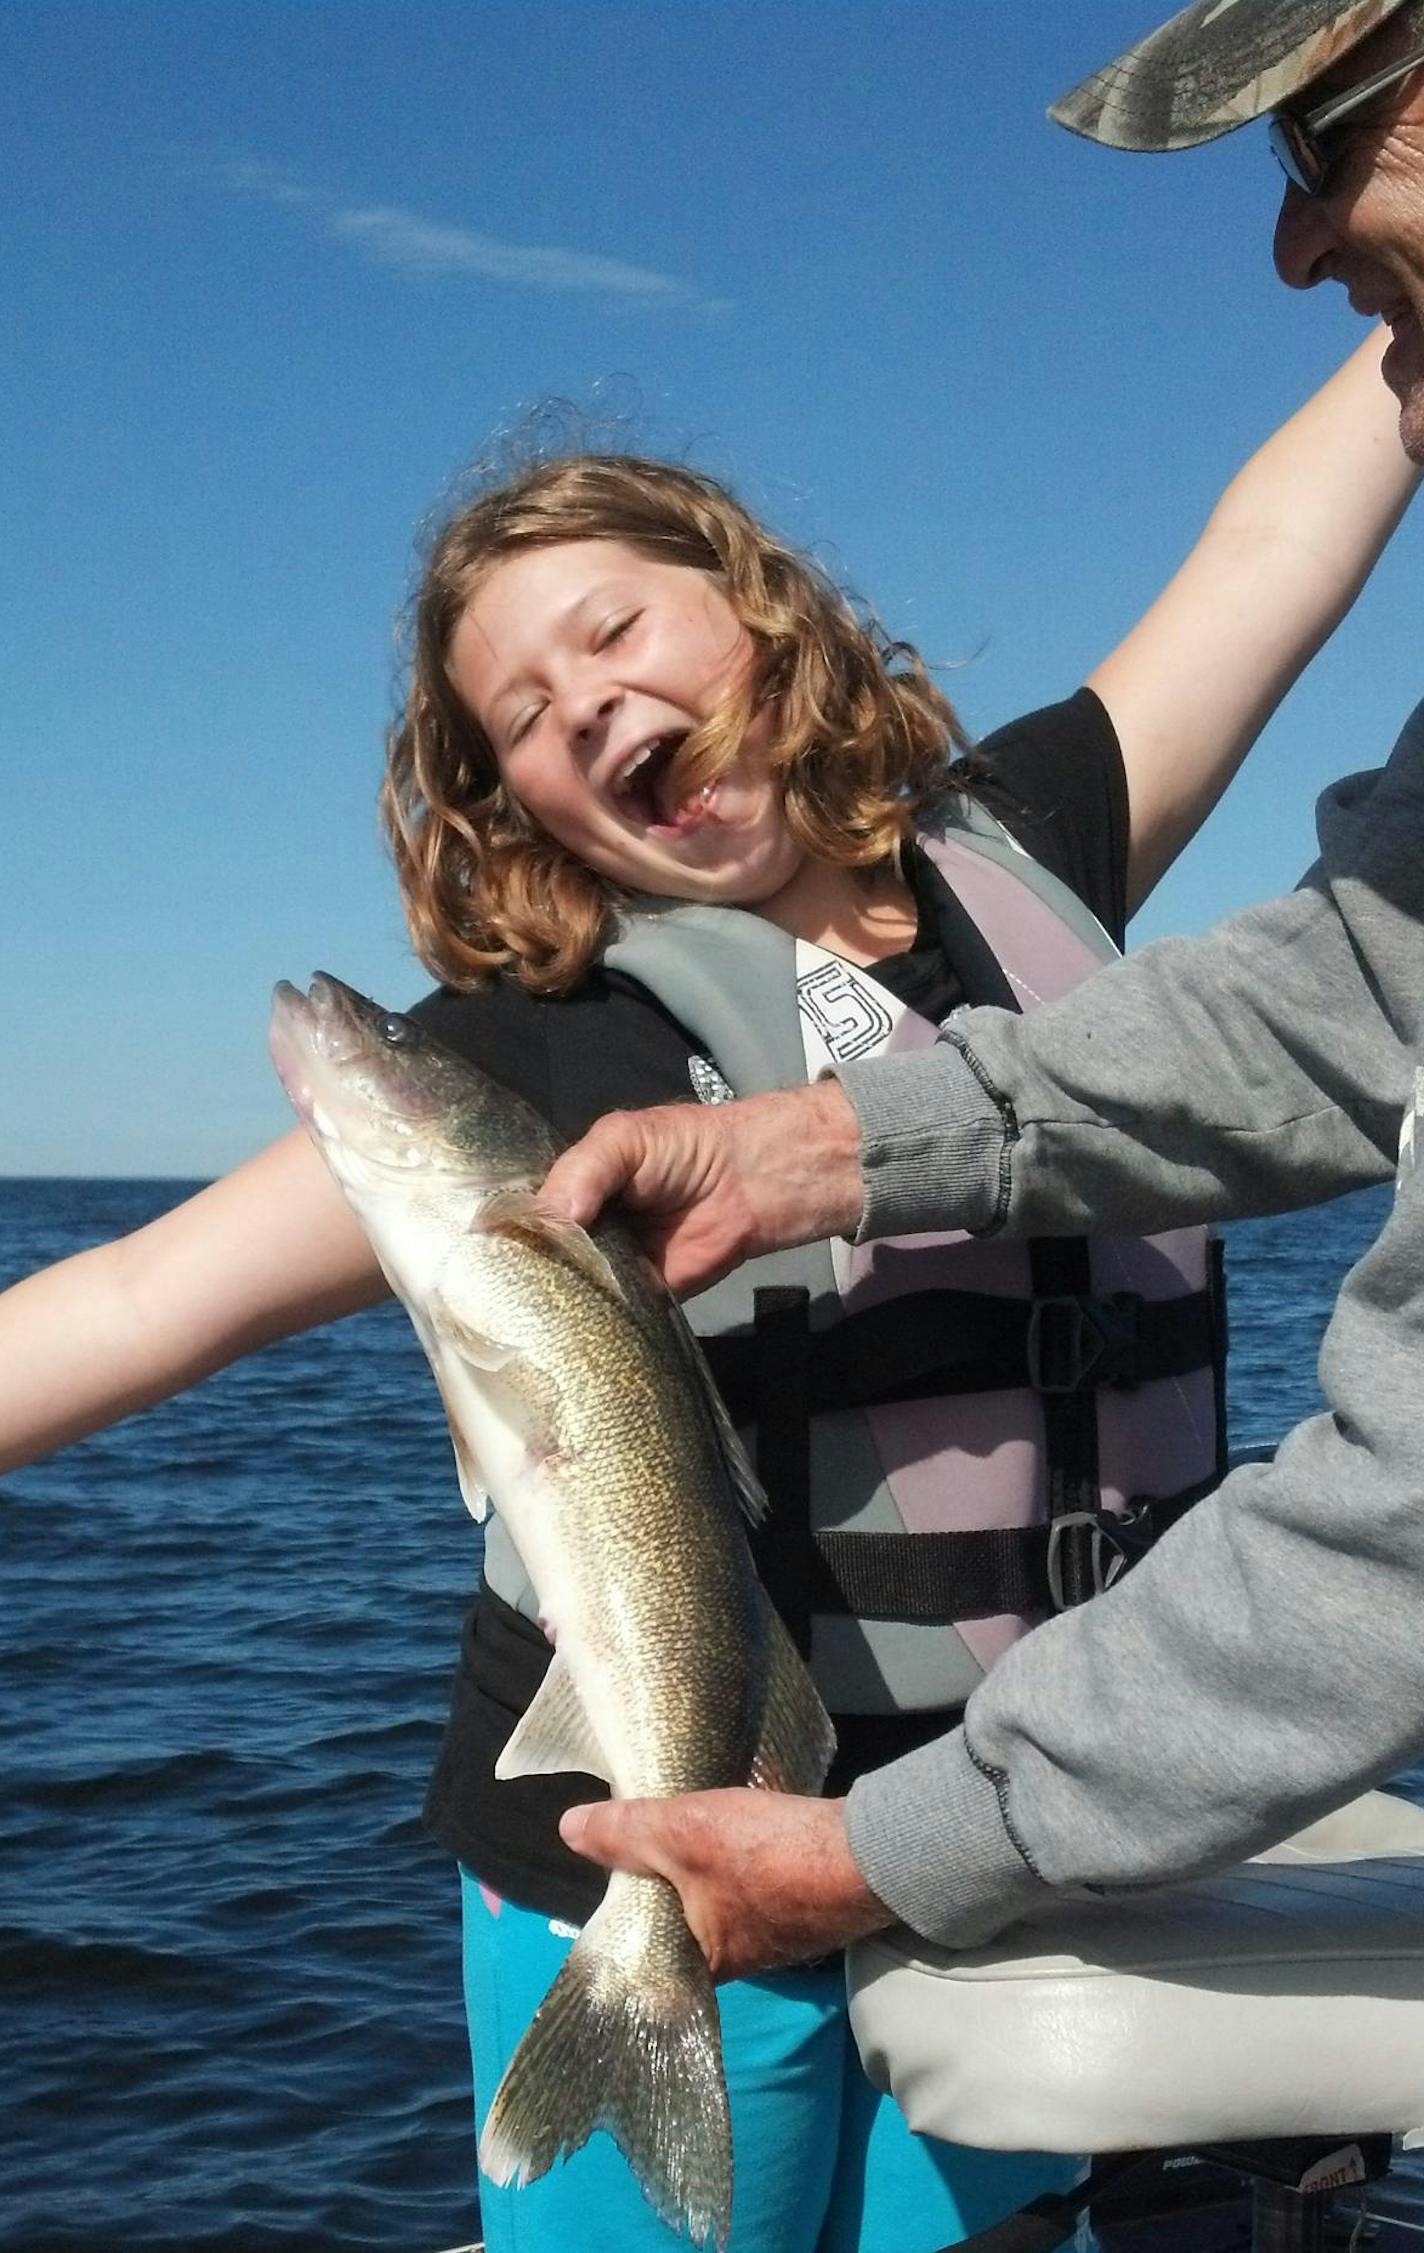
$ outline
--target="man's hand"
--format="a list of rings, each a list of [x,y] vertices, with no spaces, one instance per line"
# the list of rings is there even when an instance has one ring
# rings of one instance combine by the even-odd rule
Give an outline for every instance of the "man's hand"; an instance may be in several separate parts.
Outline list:
[[[568,1846],[607,1867],[664,1877],[678,1890],[689,1924],[718,1980],[739,1978],[822,1955],[895,1921],[865,1884],[845,1842],[844,1803],[741,1787],[660,1800],[620,1800],[572,1808],[561,1818],[560,1832]]]
[[[863,1205],[857,1117],[838,1083],[829,1079],[803,1089],[717,1105],[683,1104],[608,1114],[554,1163],[537,1201],[545,1210],[589,1227],[607,1201],[619,1197],[631,1215],[644,1246],[677,1296],[701,1290],[753,1255],[855,1231]]]

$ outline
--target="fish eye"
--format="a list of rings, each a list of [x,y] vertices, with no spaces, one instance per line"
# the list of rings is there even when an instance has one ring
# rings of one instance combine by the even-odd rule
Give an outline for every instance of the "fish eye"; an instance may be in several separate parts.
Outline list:
[[[411,1045],[419,1039],[418,1029],[408,1017],[395,1013],[389,1013],[382,1017],[377,1028],[380,1037],[387,1045],[395,1046]]]

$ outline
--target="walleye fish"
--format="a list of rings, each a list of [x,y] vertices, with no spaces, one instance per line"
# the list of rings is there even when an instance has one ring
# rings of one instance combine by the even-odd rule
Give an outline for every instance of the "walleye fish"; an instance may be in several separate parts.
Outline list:
[[[397,1016],[320,975],[305,997],[285,982],[276,989],[271,1046],[281,1079],[410,1315],[443,1394],[464,1498],[478,1518],[492,1498],[535,1587],[554,1655],[541,1690],[499,1758],[499,1777],[581,1770],[604,1776],[617,1796],[656,1796],[744,1783],[816,1793],[833,1751],[833,1731],[799,1655],[756,1578],[743,1526],[765,1503],[681,1311],[655,1283],[625,1229],[606,1219],[590,1233],[537,1212],[532,1198],[559,1146],[547,1125],[522,1100]],[[732,2156],[715,1989],[674,1889],[661,1880],[615,1872],[507,2068],[484,2128],[480,2162],[496,2183],[534,2181],[602,2126],[615,2138],[656,2211],[699,2243],[725,2243],[731,2218]]]

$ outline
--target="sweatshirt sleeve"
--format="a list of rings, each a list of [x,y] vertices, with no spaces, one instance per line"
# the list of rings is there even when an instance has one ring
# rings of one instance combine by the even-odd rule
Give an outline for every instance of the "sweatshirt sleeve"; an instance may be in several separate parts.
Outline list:
[[[916,1055],[841,1066],[838,1073],[861,1121],[865,1238],[951,1225],[1018,1235],[1075,1233],[1097,1224],[1137,1231],[1296,1208],[1388,1177],[1408,1080],[1404,1053],[1418,1044],[1424,993],[1418,926],[1424,911],[1424,711],[1420,708],[1385,769],[1337,784],[1320,803],[1321,858],[1295,893],[1230,920],[1198,940],[1166,941],[1106,970],[1066,997],[1023,1018],[991,1009],[957,1013],[936,1047]]]
[[[1424,1730],[1424,1643],[1417,1626],[1424,1571],[1424,1427],[1417,1376],[1424,1353],[1424,1171],[1414,1167],[1411,1109],[1396,1200],[1380,1237],[1347,1279],[1323,1345],[1320,1376],[1331,1411],[1298,1427],[1271,1463],[1243,1466],[1171,1531],[1119,1585],[1087,1606],[1052,1620],[1005,1654],[969,1703],[963,1728],[854,1784],[847,1813],[850,1847],[870,1887],[913,1928],[948,1945],[974,1945],[1060,1888],[1111,1891],[1165,1881],[1245,1857],[1385,1778],[1418,1753]]]

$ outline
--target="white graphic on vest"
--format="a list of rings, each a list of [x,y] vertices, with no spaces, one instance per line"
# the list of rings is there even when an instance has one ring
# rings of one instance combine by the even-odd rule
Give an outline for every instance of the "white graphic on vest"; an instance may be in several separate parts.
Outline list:
[[[688,1071],[697,1100],[706,1104],[724,1103],[735,1100],[735,1092],[709,1057],[693,1054],[688,1057]]]
[[[797,992],[799,1007],[818,1032],[830,1056],[838,1062],[851,1060],[876,1051],[889,1035],[894,1021],[867,981],[858,980],[845,964],[827,960],[799,977]]]
[[[1417,1162],[1418,1121],[1424,1109],[1424,1068],[1416,1068],[1414,1075],[1412,1102],[1405,1114],[1400,1135],[1397,1185],[1407,1173],[1412,1173]]]

